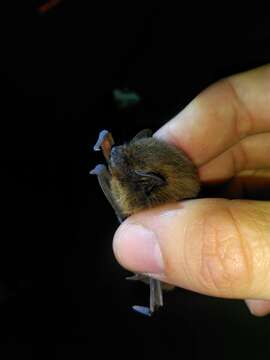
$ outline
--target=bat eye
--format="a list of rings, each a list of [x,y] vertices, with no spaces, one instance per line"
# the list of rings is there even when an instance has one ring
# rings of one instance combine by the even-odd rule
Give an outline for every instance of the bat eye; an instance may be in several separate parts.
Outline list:
[[[161,185],[165,183],[166,182],[164,177],[161,174],[153,172],[147,172],[136,170],[135,172],[141,179],[142,180],[150,180],[156,183],[156,185]]]
[[[139,174],[139,180],[138,178],[139,183],[143,186],[144,190],[147,195],[151,195],[150,194],[154,188],[160,186],[165,185],[166,182],[163,176],[157,173],[151,172],[135,171],[138,176]]]

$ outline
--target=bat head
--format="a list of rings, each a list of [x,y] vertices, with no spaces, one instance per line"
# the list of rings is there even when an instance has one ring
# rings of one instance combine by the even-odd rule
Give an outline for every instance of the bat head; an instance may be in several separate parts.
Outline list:
[[[110,153],[108,160],[109,169],[112,175],[111,184],[112,195],[119,206],[125,215],[129,215],[145,208],[149,208],[163,203],[176,201],[197,196],[200,188],[196,169],[190,160],[178,149],[166,143],[151,137],[148,138],[140,138],[127,144],[112,147]]]

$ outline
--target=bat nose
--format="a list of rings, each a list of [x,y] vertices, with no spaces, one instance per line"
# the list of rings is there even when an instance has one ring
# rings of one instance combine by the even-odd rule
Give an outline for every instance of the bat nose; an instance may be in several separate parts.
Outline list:
[[[112,147],[110,155],[110,163],[111,167],[114,167],[121,168],[121,165],[123,165],[123,158],[122,147],[120,146],[116,146]]]
[[[116,147],[112,147],[110,155],[110,161],[112,166],[114,165],[116,156],[116,151],[117,153]]]
[[[111,150],[111,154],[110,154],[112,157],[116,155],[115,154],[117,151],[117,147],[115,146],[113,146]]]
[[[119,158],[119,151],[118,146],[113,146],[115,147],[112,147],[110,155],[110,160],[112,163],[112,165],[116,163],[118,158]]]

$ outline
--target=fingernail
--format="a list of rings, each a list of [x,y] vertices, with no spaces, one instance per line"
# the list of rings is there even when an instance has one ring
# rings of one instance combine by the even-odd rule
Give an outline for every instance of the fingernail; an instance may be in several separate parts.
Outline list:
[[[116,257],[123,266],[135,272],[140,272],[156,274],[163,274],[164,270],[164,265],[161,252],[157,238],[154,232],[140,225],[130,224],[123,224],[115,234],[113,246]]]
[[[248,308],[251,314],[255,316],[264,316],[270,313],[270,301],[268,300],[260,300],[256,299],[249,300],[251,299],[246,299],[245,301]]]
[[[253,309],[252,304],[250,304],[248,300],[244,301],[246,302],[247,307],[252,315],[256,315]]]

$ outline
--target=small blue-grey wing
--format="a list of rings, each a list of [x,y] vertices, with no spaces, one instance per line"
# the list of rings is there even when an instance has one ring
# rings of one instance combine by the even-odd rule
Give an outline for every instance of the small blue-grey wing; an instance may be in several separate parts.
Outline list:
[[[99,134],[98,140],[94,146],[94,150],[97,151],[103,150],[102,151],[104,156],[107,161],[108,161],[110,155],[111,149],[114,144],[114,141],[112,136],[110,132],[106,130],[102,130]]]
[[[136,305],[135,305],[131,308],[133,308],[133,310],[137,312],[146,316],[151,316],[151,313],[150,308],[142,306]]]
[[[112,195],[110,184],[111,176],[111,175],[104,164],[99,164],[92,170],[90,172],[91,175],[96,175],[98,178],[99,183],[101,188],[102,188],[104,194],[114,210],[119,221],[121,223],[124,219],[125,218],[117,204]]]

